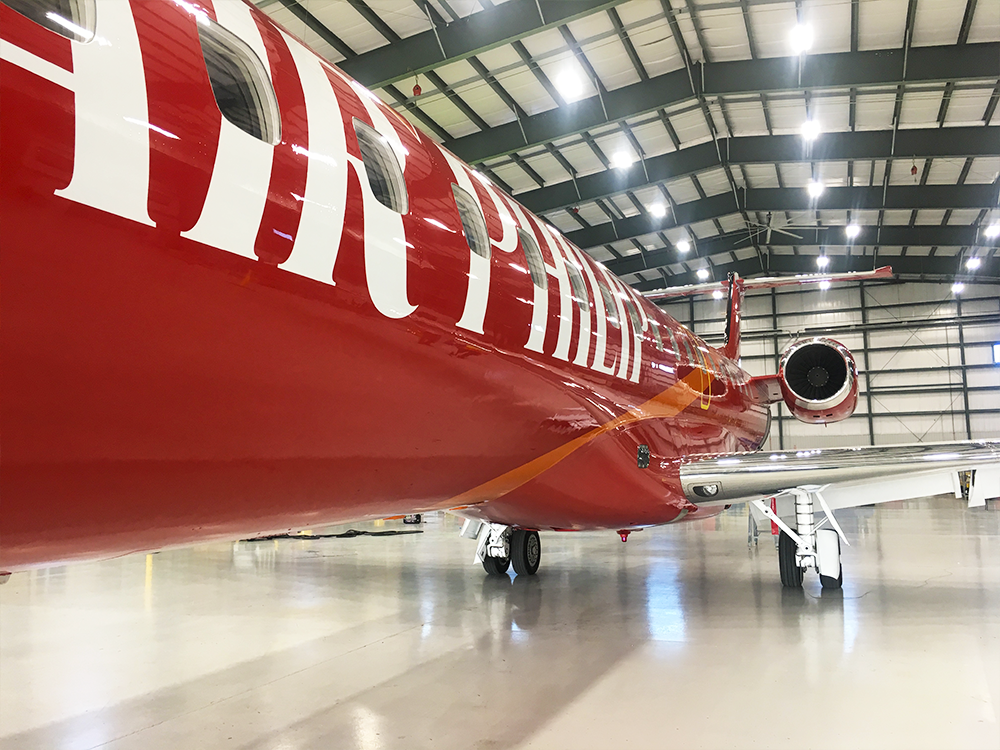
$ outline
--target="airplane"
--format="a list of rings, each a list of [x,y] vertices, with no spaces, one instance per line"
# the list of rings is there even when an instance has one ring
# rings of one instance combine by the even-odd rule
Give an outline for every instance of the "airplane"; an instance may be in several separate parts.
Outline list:
[[[799,420],[820,425],[850,416],[858,397],[857,365],[847,348],[824,337],[802,339],[785,349],[776,375],[752,377],[739,366],[740,312],[744,289],[790,281],[728,279],[728,336],[723,347],[711,347],[413,125],[243,0],[0,0],[0,241],[3,452],[0,456],[0,572],[357,520],[448,509],[466,519],[462,534],[477,540],[475,557],[489,574],[534,575],[542,558],[539,531],[630,530],[712,517],[733,502],[754,502],[780,526],[779,563],[783,585],[801,586],[803,570],[819,571],[824,586],[840,586],[840,531],[832,511],[853,504],[932,494],[962,471],[977,470],[970,503],[1000,494],[1000,440],[763,454],[772,404],[782,400]]]

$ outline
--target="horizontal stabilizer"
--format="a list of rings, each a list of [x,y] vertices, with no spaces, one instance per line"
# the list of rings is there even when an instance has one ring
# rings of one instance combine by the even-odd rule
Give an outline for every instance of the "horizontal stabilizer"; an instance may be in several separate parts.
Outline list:
[[[772,288],[826,282],[837,282],[867,280],[893,277],[892,268],[887,265],[870,271],[827,274],[823,273],[776,277],[766,277],[740,280],[744,290]],[[643,296],[652,301],[728,290],[729,282],[727,280],[700,284],[672,287],[646,292]]]

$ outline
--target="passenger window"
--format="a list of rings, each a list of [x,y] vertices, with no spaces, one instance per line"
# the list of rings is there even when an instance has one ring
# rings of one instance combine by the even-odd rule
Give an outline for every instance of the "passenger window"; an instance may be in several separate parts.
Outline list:
[[[679,357],[680,352],[674,332],[670,326],[666,326],[666,331],[670,340],[671,350],[675,357]]]
[[[480,209],[474,198],[465,190],[453,184],[453,191],[467,243],[473,252],[487,259],[491,256],[490,242],[484,218]]]
[[[604,303],[607,315],[608,322],[615,328],[620,328],[620,323],[617,312],[617,306],[610,291],[603,281],[598,280],[598,284]]]
[[[378,202],[399,214],[406,214],[408,210],[408,200],[406,186],[398,159],[387,139],[371,126],[355,118],[353,122],[358,144],[371,190]]]
[[[681,335],[680,340],[684,347],[687,357],[687,364],[695,365],[698,361],[686,336]]]
[[[633,326],[634,331],[638,333],[642,332],[642,322],[634,303],[626,294],[622,294],[627,312]]]
[[[657,350],[664,353],[664,347],[658,323],[654,320],[650,318],[650,327],[655,343]]]
[[[80,42],[88,42],[94,37],[96,26],[96,0],[0,0],[4,4],[16,12],[46,28],[72,40]]]
[[[519,229],[518,232],[525,255],[528,268],[533,283],[538,287],[542,289],[547,289],[547,276],[542,255],[538,246],[534,239],[524,229]]]
[[[589,299],[584,281],[579,268],[574,260],[567,258],[566,265],[572,290],[573,297],[580,309],[584,311],[589,311]]]
[[[249,46],[236,36],[218,24],[210,22],[198,22],[200,42],[211,84],[218,107],[225,118],[239,129],[258,139],[270,144],[277,144],[280,139],[280,115],[274,91],[267,68]]]

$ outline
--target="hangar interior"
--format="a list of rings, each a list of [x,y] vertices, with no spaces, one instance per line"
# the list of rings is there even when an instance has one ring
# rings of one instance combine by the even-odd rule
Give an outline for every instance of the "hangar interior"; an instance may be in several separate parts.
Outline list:
[[[772,428],[764,450],[823,448],[839,446],[878,445],[987,438],[1000,434],[1000,381],[994,348],[1000,331],[1000,285],[969,285],[957,296],[948,284],[915,282],[883,284],[871,282],[839,285],[826,290],[787,291],[778,289],[747,295],[741,351],[743,367],[756,376],[776,372],[779,355],[792,341],[812,335],[830,336],[846,345],[855,355],[860,371],[860,398],[854,414],[842,422],[821,426],[804,424],[789,414],[783,403],[772,406]],[[725,300],[705,296],[664,305],[664,310],[711,343],[721,342],[724,334]]]
[[[965,748],[998,749],[1000,739],[1000,516],[996,500],[977,510],[949,496],[838,513],[849,539],[843,591],[782,590],[769,534],[748,547],[745,505],[703,522],[642,531],[623,545],[613,533],[547,534],[544,571],[536,577],[484,577],[454,517],[434,514],[416,529],[391,521],[352,525],[364,531],[415,531],[404,536],[222,542],[16,574],[0,589],[0,749],[122,748],[436,748]],[[746,298],[743,363],[753,375],[774,372],[778,353],[795,335],[823,332],[851,347],[862,371],[859,406],[853,417],[825,428],[802,424],[776,405],[767,450],[963,439],[1000,436],[1000,208],[1000,8],[991,0],[257,0],[256,5],[640,291],[741,276],[860,271],[891,264],[898,280],[753,293]],[[662,305],[667,312],[713,344],[721,341],[725,303],[700,296]]]

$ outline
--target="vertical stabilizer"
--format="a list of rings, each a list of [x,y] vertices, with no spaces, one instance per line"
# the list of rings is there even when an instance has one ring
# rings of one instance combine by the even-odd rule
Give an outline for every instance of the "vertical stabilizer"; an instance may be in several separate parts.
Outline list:
[[[722,348],[724,355],[728,358],[734,360],[739,358],[741,323],[741,313],[744,294],[744,281],[734,272],[730,272],[728,278],[729,291],[727,316],[725,330],[725,342]]]

